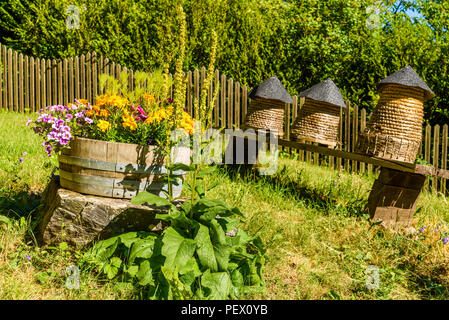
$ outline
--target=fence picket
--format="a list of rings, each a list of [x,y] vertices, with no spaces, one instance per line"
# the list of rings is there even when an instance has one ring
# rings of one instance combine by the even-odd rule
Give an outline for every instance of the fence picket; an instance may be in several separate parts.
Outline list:
[[[9,48],[8,51],[8,64],[7,71],[8,75],[7,84],[9,89],[8,100],[8,107],[9,111],[13,111],[13,83],[12,76],[13,78],[12,61],[12,49]]]
[[[214,126],[218,128],[220,126],[220,122],[219,116],[220,118],[219,110],[220,112],[219,105],[219,91],[217,93],[217,95],[215,100],[214,113]],[[219,90],[220,84],[220,73],[218,69],[216,70],[215,71],[215,75],[214,88],[213,95],[216,91],[218,87],[218,90]]]
[[[366,126],[366,109],[362,109],[360,113],[361,113],[360,124],[360,131],[358,132],[362,132],[365,130]],[[364,162],[360,162],[360,171],[362,174],[365,173],[366,169],[366,166]]]
[[[227,115],[228,119],[227,128],[232,129],[233,127],[233,80],[234,79],[230,78],[228,80],[228,90],[227,109]]]
[[[40,68],[41,74],[41,107],[44,108],[46,107],[46,61],[45,59],[41,59],[41,70]]]
[[[353,111],[352,122],[351,147],[351,152],[354,152],[356,147],[357,140],[358,134],[358,106],[354,104]],[[352,172],[357,172],[358,170],[358,162],[356,161],[352,161]]]
[[[66,94],[65,94],[61,92],[61,96],[64,97],[64,95],[66,95],[63,99],[64,102],[64,99],[69,103],[74,103],[75,95],[75,84],[74,67],[75,69],[74,63],[74,59],[72,58],[67,59],[64,60],[68,61],[63,63],[68,65],[68,71],[64,72],[60,79],[61,84],[62,86],[62,81],[63,77],[68,79],[64,81],[64,89],[66,84],[67,85],[67,89]]]
[[[18,100],[18,111],[23,113],[24,111],[24,64],[23,55],[21,52],[19,55],[19,66],[18,75],[19,79],[18,95],[19,93]]]
[[[236,129],[240,128],[241,122],[240,117],[241,113],[240,106],[240,84],[238,81],[235,83],[234,98],[235,98],[234,103],[234,122]]]
[[[57,63],[55,59],[53,59],[52,62],[52,95],[53,93],[52,104],[57,106],[58,102],[57,81]]]
[[[442,151],[441,164],[441,168],[445,170],[447,169],[447,164],[448,158],[447,160],[448,154],[448,149],[447,151],[448,145],[448,125],[444,123],[443,127],[442,138]],[[441,192],[446,195],[446,184],[447,180],[443,179],[441,179]]]
[[[14,51],[13,54],[13,64],[12,68],[13,76],[13,86],[14,90],[13,97],[13,110],[17,112],[18,110],[18,95],[19,97],[18,88],[18,82],[19,84],[18,75],[18,55],[17,51]]]
[[[3,108],[8,109],[8,104],[7,100],[8,92],[7,72],[8,67],[7,60],[7,51],[6,46],[2,46],[1,49],[1,58],[3,66],[3,70],[2,79],[3,87],[2,102]]]
[[[29,73],[30,71],[29,78],[30,89],[29,100],[29,107],[31,112],[36,112],[37,107],[36,103],[35,94],[35,85],[36,73],[35,66],[34,57],[30,57]]]
[[[434,167],[438,167],[439,163],[439,147],[440,133],[440,129],[439,125],[435,125],[434,127],[433,138],[433,156],[432,163]],[[438,186],[438,179],[434,177],[432,179],[432,190],[433,192],[437,192]]]
[[[80,99],[81,98],[80,83],[80,65],[79,58],[77,57],[75,57],[75,80],[74,84],[75,90],[75,97],[76,99]]]
[[[80,83],[81,93],[80,91],[81,96],[78,98],[85,99],[86,99],[86,86],[84,85],[86,81],[86,67],[85,56],[86,55],[82,54],[80,60]]]
[[[52,105],[51,104],[51,60],[47,58],[46,63],[45,71],[46,77],[46,106]]]
[[[28,56],[25,56],[24,65],[24,111],[29,112],[30,110],[30,80],[29,82],[30,76],[30,71],[29,66],[30,60]],[[0,105],[1,103],[1,95],[0,97]],[[1,80],[1,75],[0,78]]]
[[[63,86],[64,94],[63,93],[64,99],[64,103],[66,104],[70,103],[74,103],[73,88],[71,91],[71,83],[73,86],[73,73],[70,72],[70,69],[69,60],[65,59],[63,61],[63,71],[64,77],[63,82],[64,82]],[[76,97],[79,98],[79,95]]]
[[[226,76],[227,75],[223,74],[221,76],[221,90],[220,94],[221,110],[221,127],[226,128],[226,116],[227,118],[226,109]]]

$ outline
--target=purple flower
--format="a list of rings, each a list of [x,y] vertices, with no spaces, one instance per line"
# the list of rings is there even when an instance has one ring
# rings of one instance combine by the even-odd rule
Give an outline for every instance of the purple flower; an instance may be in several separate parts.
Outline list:
[[[67,141],[71,139],[71,135],[70,133],[66,131],[67,132],[62,133],[61,138],[61,140],[65,140]],[[66,144],[68,143],[64,143],[64,145]]]
[[[52,131],[47,135],[47,139],[50,140],[57,140],[58,138],[58,132],[54,130]]]
[[[26,126],[28,126],[32,123],[32,119],[29,118],[26,123]]]
[[[84,118],[84,119],[86,123],[91,124],[93,123],[93,120],[87,117]]]
[[[76,118],[80,118],[84,117],[84,114],[81,110],[79,113],[78,111],[75,115]]]
[[[28,154],[26,153],[28,152],[24,151],[19,161],[21,162],[19,163],[23,163],[24,159],[24,156]]]
[[[152,141],[152,140],[150,137],[148,140],[148,145],[151,145]]]
[[[426,229],[426,226],[423,226],[420,230],[421,235],[423,232],[424,234],[424,229]]]
[[[442,241],[444,245],[448,243],[449,241],[449,237],[444,237],[442,240]]]
[[[69,113],[70,114],[66,114],[66,117],[69,122],[72,118],[73,120],[73,115]]]
[[[25,258],[30,261],[31,261],[31,256],[29,255],[25,255],[24,258]]]
[[[169,98],[167,100],[168,103],[173,103],[173,99]]]

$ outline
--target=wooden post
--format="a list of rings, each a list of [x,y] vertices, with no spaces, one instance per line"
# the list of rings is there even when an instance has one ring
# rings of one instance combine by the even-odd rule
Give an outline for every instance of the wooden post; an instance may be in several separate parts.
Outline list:
[[[368,199],[368,207],[371,219],[375,221],[382,220],[384,225],[389,227],[410,225],[415,211],[418,197],[420,194],[425,181],[424,175],[399,171],[382,167],[378,178],[374,183]]]

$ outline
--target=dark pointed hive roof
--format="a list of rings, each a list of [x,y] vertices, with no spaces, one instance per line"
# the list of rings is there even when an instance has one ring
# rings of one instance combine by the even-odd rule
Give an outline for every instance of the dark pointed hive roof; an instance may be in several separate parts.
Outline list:
[[[409,64],[407,66],[392,74],[386,78],[377,83],[377,88],[380,93],[384,86],[388,84],[400,84],[406,86],[422,88],[425,92],[425,101],[432,99],[435,95],[434,93],[427,85],[419,76]]]
[[[339,89],[332,80],[329,78],[324,81],[313,86],[300,93],[300,97],[306,97],[314,100],[328,103],[339,107],[346,108],[346,105]]]
[[[272,77],[264,81],[264,82],[253,88],[249,94],[249,97],[252,99],[256,98],[256,97],[281,101],[285,103],[291,103],[294,101],[290,95],[280,81],[276,76],[272,76]]]

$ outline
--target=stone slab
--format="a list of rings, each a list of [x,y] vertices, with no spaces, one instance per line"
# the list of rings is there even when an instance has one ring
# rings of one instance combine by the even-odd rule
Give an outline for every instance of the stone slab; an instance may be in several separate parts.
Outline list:
[[[120,199],[86,195],[62,188],[59,183],[59,177],[55,177],[49,184],[44,192],[41,202],[39,213],[40,222],[37,232],[37,240],[41,246],[54,246],[64,241],[73,248],[81,248],[96,240],[105,239],[121,233],[133,231],[161,231],[163,226],[161,222],[155,218],[155,214],[166,213],[166,210],[145,205],[132,205],[129,199]]]

